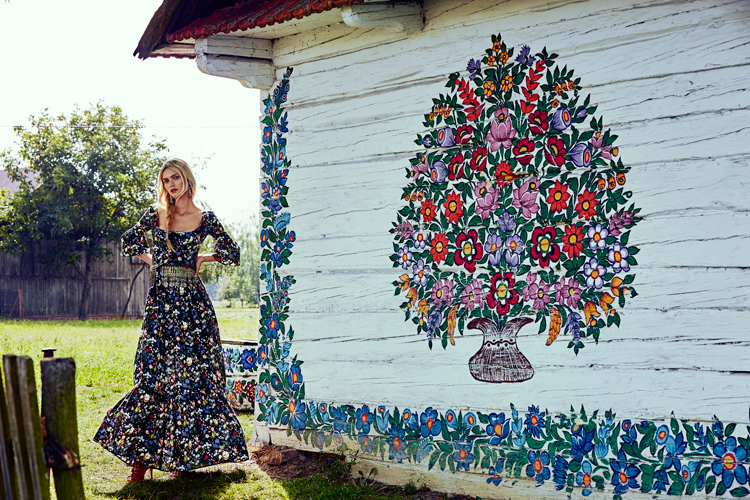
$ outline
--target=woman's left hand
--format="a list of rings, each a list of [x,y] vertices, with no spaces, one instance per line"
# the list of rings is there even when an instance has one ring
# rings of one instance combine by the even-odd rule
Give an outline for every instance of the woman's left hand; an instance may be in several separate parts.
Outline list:
[[[195,270],[195,275],[198,276],[200,269],[201,265],[204,263],[211,262],[215,262],[215,258],[211,255],[198,255],[196,259]]]

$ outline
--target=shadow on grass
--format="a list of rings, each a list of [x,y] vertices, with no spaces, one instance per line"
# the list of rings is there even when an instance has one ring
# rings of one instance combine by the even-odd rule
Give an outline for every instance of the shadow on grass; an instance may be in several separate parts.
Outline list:
[[[149,474],[145,481],[140,483],[128,483],[118,491],[103,494],[103,496],[117,499],[138,500],[168,499],[173,500],[196,500],[221,498],[223,493],[236,486],[248,482],[250,474],[243,470],[235,470],[230,472],[192,473],[176,478],[166,476],[149,480]]]

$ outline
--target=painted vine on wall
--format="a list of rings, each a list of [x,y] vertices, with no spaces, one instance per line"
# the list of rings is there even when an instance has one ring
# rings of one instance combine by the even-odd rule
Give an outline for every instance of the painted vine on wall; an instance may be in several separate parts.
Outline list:
[[[446,84],[450,92],[433,99],[434,106],[423,122],[429,133],[417,136],[416,143],[427,149],[413,158],[407,170],[408,185],[402,190],[406,205],[399,210],[394,225],[393,265],[406,271],[393,283],[396,295],[406,295],[400,307],[433,346],[433,339],[445,347],[467,328],[479,328],[486,334],[482,350],[469,362],[473,377],[487,382],[517,382],[531,378],[534,370],[515,345],[515,332],[529,321],[538,322],[540,334],[549,327],[548,346],[563,332],[572,334],[567,346],[578,353],[587,337],[597,342],[602,328],[620,324],[621,317],[613,305],[624,306],[626,295],[636,296],[630,272],[639,249],[628,242],[640,210],[628,201],[632,193],[624,189],[628,169],[618,157],[617,136],[604,129],[602,119],[592,116],[597,107],[579,96],[580,82],[573,71],[556,64],[557,55],[543,50],[533,56],[525,45],[516,57],[497,34],[481,60],[468,61],[468,79],[454,72]],[[590,130],[580,130],[588,119]]]
[[[532,478],[538,485],[587,496],[598,490],[610,491],[617,500],[627,491],[672,495],[710,494],[737,497],[749,496],[747,451],[750,446],[750,427],[739,428],[733,423],[725,424],[716,418],[710,424],[675,419],[662,423],[616,419],[615,413],[583,410],[554,415],[533,405],[524,412],[513,409],[485,414],[475,411],[393,408],[365,405],[334,405],[306,400],[300,360],[292,352],[294,332],[287,324],[289,317],[289,291],[295,282],[292,276],[281,276],[278,271],[288,264],[296,234],[288,228],[291,220],[286,199],[290,161],[286,156],[287,115],[284,110],[292,69],[288,69],[275,91],[263,101],[265,106],[262,158],[264,178],[262,184],[263,218],[261,278],[265,287],[261,300],[260,343],[255,360],[261,371],[257,389],[258,423],[286,427],[287,433],[316,448],[346,452],[353,449],[364,455],[400,463],[405,461],[452,471],[473,471],[487,474],[486,483],[498,486],[510,478]]]

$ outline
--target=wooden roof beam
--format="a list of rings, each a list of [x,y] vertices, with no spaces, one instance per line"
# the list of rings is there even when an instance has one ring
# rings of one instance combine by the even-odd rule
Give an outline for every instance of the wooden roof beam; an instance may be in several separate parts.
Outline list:
[[[425,24],[421,3],[416,1],[376,1],[346,6],[341,9],[344,23],[350,26],[360,28],[384,28],[404,32],[422,31]]]
[[[275,80],[275,66],[273,62],[273,42],[270,40],[254,38],[216,35],[207,38],[197,39],[195,45],[196,64],[201,72],[214,76],[236,79],[245,87],[263,90],[270,90]]]

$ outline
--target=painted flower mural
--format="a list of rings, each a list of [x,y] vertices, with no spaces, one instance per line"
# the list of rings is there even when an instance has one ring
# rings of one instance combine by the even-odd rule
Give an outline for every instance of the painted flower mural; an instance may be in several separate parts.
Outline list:
[[[450,92],[433,99],[434,109],[424,117],[428,131],[414,140],[426,150],[417,154],[406,170],[408,182],[404,189],[405,206],[399,210],[393,225],[393,265],[408,272],[395,281],[396,295],[405,294],[401,307],[418,332],[426,334],[430,349],[436,341],[444,348],[455,343],[454,335],[474,326],[486,334],[482,349],[469,361],[472,376],[486,382],[520,382],[533,376],[533,369],[515,343],[515,333],[523,325],[515,320],[523,317],[539,324],[539,333],[549,329],[548,346],[562,333],[569,335],[568,346],[577,354],[588,338],[596,343],[603,328],[621,324],[617,308],[625,306],[626,297],[635,297],[633,268],[639,248],[629,245],[630,230],[637,222],[640,209],[628,201],[633,194],[623,188],[629,169],[619,157],[615,134],[604,128],[602,118],[595,117],[596,106],[580,94],[580,78],[556,63],[557,56],[544,50],[532,55],[528,46],[523,46],[517,57],[498,34],[482,59],[468,61],[469,76],[453,73],[446,84]],[[493,363],[507,363],[506,369],[484,368]],[[505,344],[501,350],[494,347],[501,338]]]

